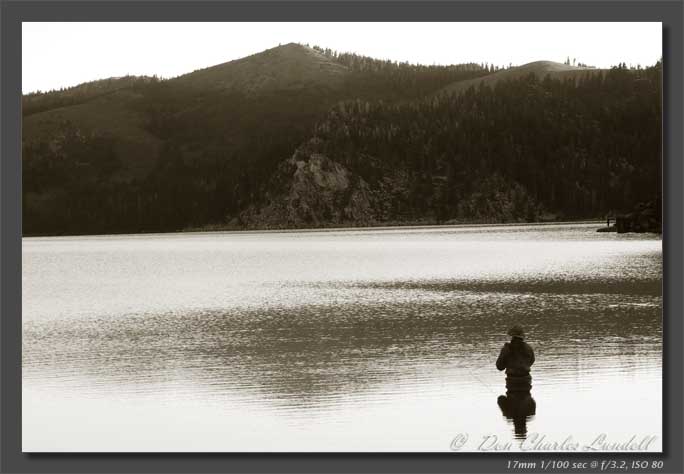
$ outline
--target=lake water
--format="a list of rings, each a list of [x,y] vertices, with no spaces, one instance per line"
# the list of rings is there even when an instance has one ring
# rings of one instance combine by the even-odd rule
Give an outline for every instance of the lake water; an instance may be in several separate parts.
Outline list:
[[[632,449],[660,451],[662,419],[662,243],[658,235],[596,233],[597,224],[412,228],[297,232],[206,233],[42,238],[23,238],[23,451],[410,451],[569,450],[587,447],[606,451],[632,440]],[[507,401],[505,417],[497,398],[505,393],[504,376],[493,366],[509,325],[522,324],[536,353],[531,399]]]

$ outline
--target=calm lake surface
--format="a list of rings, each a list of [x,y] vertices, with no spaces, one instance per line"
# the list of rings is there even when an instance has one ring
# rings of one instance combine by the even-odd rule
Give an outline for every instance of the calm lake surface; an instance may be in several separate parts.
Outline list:
[[[569,442],[612,451],[611,445],[657,436],[639,449],[661,451],[662,400],[662,243],[659,236],[596,233],[597,224],[373,229],[314,232],[209,233],[37,238],[23,238],[23,450],[28,451],[451,451],[453,440],[464,451],[504,449],[566,450]],[[493,366],[511,324],[522,323],[536,353],[531,400],[508,406],[506,418],[496,399],[505,394],[504,375]]]

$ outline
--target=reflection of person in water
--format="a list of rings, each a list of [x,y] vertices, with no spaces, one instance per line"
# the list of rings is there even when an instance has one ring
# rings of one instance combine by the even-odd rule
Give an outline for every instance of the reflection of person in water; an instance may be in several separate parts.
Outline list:
[[[526,422],[529,417],[536,413],[536,403],[530,393],[532,387],[530,369],[535,360],[534,352],[531,346],[524,341],[525,336],[522,327],[515,325],[507,332],[512,340],[504,345],[496,362],[497,370],[506,370],[506,395],[499,396],[497,402],[504,416],[513,421],[516,438],[525,438],[527,431]]]
[[[527,433],[527,428],[526,424],[529,417],[535,415],[536,409],[536,403],[529,392],[509,392],[505,395],[499,395],[497,402],[504,416],[508,419],[513,421],[515,436],[517,438],[525,438]]]

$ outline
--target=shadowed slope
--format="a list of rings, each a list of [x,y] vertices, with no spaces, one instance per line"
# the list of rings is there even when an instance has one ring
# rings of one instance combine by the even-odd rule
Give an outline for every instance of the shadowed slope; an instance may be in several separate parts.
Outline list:
[[[145,128],[145,118],[133,106],[141,97],[140,91],[128,86],[91,97],[70,105],[57,107],[32,114],[23,118],[23,142],[34,143],[45,142],[55,144],[61,142],[66,133],[75,133],[80,136],[87,136],[94,134],[110,137],[114,140],[116,153],[120,158],[123,166],[121,170],[122,178],[145,176],[151,170],[162,142]]]

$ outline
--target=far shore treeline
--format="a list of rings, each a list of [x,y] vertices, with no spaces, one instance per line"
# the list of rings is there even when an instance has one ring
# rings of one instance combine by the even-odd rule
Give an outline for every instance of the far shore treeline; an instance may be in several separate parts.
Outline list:
[[[413,223],[528,222],[598,218],[630,211],[642,203],[655,201],[661,195],[661,62],[643,68],[619,64],[607,70],[545,62],[501,69],[487,65],[423,66],[385,61],[292,44],[168,80],[145,77],[106,79],[64,90],[23,96],[23,235],[88,234],[173,231],[191,228],[300,228]]]

